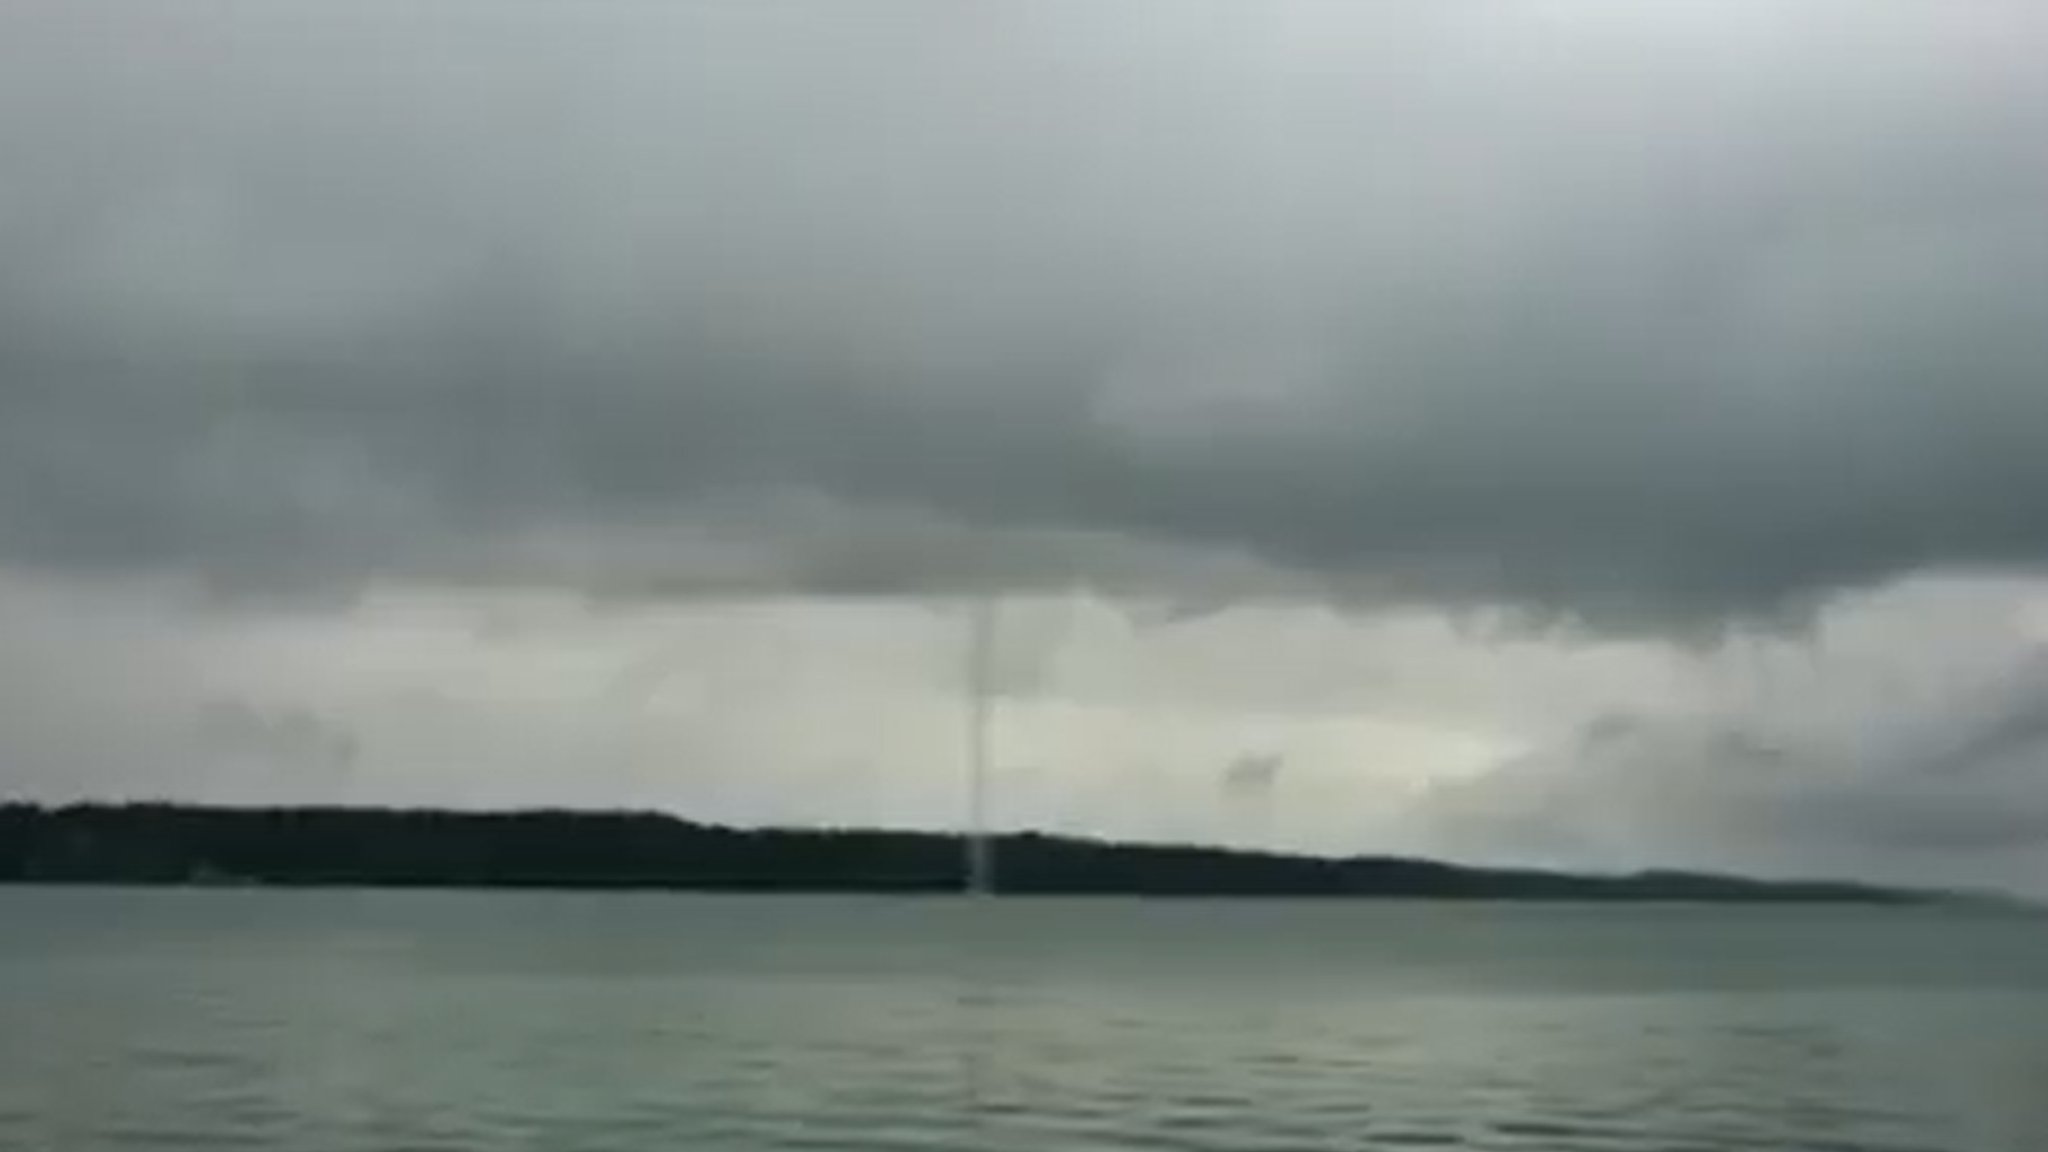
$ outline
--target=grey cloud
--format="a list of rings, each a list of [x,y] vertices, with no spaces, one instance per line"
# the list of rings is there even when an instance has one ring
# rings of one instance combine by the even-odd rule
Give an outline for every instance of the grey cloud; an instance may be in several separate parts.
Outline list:
[[[1972,709],[1960,731],[1949,735],[1934,754],[1923,758],[1929,767],[1941,775],[1957,776],[2011,769],[2014,759],[2032,754],[2037,761],[2048,755],[2048,652],[2035,651],[1992,693],[1989,704]],[[2048,810],[2044,810],[2043,839],[2048,842]]]
[[[1425,809],[1449,833],[1512,855],[1623,866],[1652,856],[1699,865],[1785,872],[1831,870],[1847,874],[1995,882],[2039,892],[2039,867],[2048,861],[2048,811],[2039,776],[2048,759],[2048,707],[2040,649],[2008,646],[1981,656],[1975,668],[1921,670],[1948,683],[1941,692],[1904,708],[1867,683],[1833,702],[1822,698],[1856,673],[1835,669],[1825,679],[1791,687],[1782,701],[1597,717],[1571,736],[1433,794]]]
[[[359,737],[348,727],[311,711],[297,708],[269,708],[243,700],[229,699],[205,701],[196,712],[195,734],[201,747],[215,756],[256,761],[316,772],[346,772],[357,760],[361,752]]]
[[[1688,622],[1796,605],[1924,569],[2036,565],[2048,552],[2048,170],[2037,149],[2039,13],[1976,0],[1937,9],[1699,4],[1451,12],[1289,1],[1254,11],[1129,2],[967,13],[933,4],[618,7],[288,4],[191,10],[17,4],[0,19],[0,151],[0,560],[72,570],[190,572],[228,590],[353,584],[379,575],[681,593],[827,590],[893,594],[1094,583],[1195,597],[1328,595],[1507,603],[1620,624]]]
[[[1268,753],[1256,754],[1248,753],[1236,757],[1226,765],[1221,777],[1221,787],[1227,795],[1238,797],[1260,796],[1271,791],[1277,782],[1285,762],[1284,755]]]

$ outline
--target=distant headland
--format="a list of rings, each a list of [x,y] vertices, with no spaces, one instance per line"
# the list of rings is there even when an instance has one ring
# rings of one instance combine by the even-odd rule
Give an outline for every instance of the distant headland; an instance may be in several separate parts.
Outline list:
[[[703,824],[659,813],[546,810],[487,812],[328,807],[251,808],[158,804],[80,804],[56,807],[0,803],[0,883],[219,884],[294,886],[528,887],[770,892],[950,892],[962,889],[965,870],[961,836],[947,833],[821,829],[746,829]],[[1939,894],[1832,881],[1781,881],[1670,871],[1609,875],[1463,866],[1424,859],[1381,856],[1333,858],[1158,844],[1134,844],[1035,834],[997,836],[993,884],[1003,894],[1396,898],[1603,901],[1918,903],[1940,898]]]

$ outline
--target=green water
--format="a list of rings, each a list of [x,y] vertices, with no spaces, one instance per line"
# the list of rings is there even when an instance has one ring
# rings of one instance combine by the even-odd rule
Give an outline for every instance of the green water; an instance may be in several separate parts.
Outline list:
[[[1464,1149],[1494,1152],[1735,1152],[1739,1150],[2033,1152],[2048,1146],[2048,919],[1917,909],[758,898],[596,894],[37,889],[0,889],[0,1149],[550,1150],[1011,1149]]]

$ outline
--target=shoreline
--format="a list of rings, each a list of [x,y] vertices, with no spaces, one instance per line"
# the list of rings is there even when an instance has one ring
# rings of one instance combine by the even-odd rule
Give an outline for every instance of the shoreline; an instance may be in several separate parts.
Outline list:
[[[0,802],[0,884],[167,886],[199,888],[352,888],[687,892],[765,895],[960,895],[969,888],[969,840],[962,833],[868,829],[732,828],[661,813],[577,810],[464,811],[335,806],[241,807],[156,803],[44,805]],[[1611,874],[1465,865],[1424,858],[1388,856],[1330,857],[1183,844],[1134,843],[1024,832],[993,835],[995,893],[1005,898],[1139,897],[1157,899],[1431,900],[1566,903],[1920,904],[1972,901],[1967,895],[1833,880],[1777,880],[1674,870]]]

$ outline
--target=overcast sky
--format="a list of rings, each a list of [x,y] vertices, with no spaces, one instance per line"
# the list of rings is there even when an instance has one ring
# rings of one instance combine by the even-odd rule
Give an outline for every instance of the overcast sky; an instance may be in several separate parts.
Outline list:
[[[1454,3],[835,0],[693,3],[14,0],[0,18],[0,792],[27,796],[654,806],[719,820],[954,825],[961,815],[961,599],[1000,595],[997,819],[1081,832],[1598,866],[1697,865],[2048,888],[2048,12],[2035,3],[1710,0]]]

